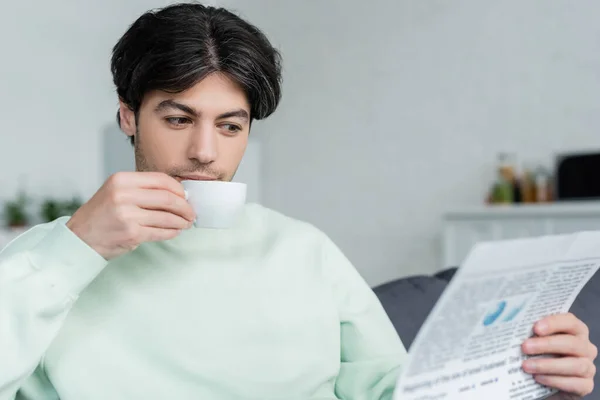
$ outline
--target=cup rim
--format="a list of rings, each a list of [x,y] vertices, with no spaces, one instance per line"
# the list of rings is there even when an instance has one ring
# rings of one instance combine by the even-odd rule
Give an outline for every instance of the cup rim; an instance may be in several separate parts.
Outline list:
[[[180,182],[183,186],[184,183],[192,182],[195,184],[202,184],[221,185],[242,186],[247,186],[247,184],[246,183],[231,181],[209,180],[183,180]]]

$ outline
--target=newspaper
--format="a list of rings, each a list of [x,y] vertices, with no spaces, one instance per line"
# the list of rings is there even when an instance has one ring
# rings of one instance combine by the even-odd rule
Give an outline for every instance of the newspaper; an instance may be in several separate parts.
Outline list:
[[[526,358],[521,349],[522,342],[533,335],[533,323],[547,316],[567,312],[580,291],[600,266],[600,232],[583,232],[574,234],[480,243],[474,247],[432,310],[411,346],[406,364],[399,378],[393,400],[433,400],[441,399],[482,400],[533,400],[547,398],[556,392],[535,382],[532,376],[522,371],[522,363]]]

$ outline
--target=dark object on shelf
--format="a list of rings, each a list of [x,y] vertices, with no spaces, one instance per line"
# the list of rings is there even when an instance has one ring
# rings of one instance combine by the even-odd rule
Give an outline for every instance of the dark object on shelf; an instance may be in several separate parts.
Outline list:
[[[513,202],[516,203],[522,203],[523,201],[522,191],[521,184],[520,180],[516,179],[515,179],[512,186],[513,186]]]
[[[555,195],[557,200],[596,200],[600,199],[600,152],[594,153],[574,153],[561,155],[557,158],[556,185]]]

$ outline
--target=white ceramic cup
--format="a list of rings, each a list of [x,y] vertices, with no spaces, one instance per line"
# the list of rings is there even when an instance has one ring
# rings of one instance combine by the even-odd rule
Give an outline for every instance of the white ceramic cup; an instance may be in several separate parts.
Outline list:
[[[185,190],[186,199],[194,209],[197,217],[194,226],[198,228],[207,228],[222,229],[231,227],[236,221],[246,202],[246,197],[247,189],[246,184],[237,182],[185,180],[181,182]]]

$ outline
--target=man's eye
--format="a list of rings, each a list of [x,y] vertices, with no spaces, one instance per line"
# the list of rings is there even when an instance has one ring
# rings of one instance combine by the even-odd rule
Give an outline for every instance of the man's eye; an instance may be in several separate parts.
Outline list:
[[[242,130],[240,129],[242,128],[237,125],[231,124],[224,124],[220,126],[228,133],[231,134],[239,133],[238,132]]]
[[[180,126],[185,125],[191,123],[191,121],[189,118],[181,117],[169,117],[165,120],[170,124],[176,126]]]

